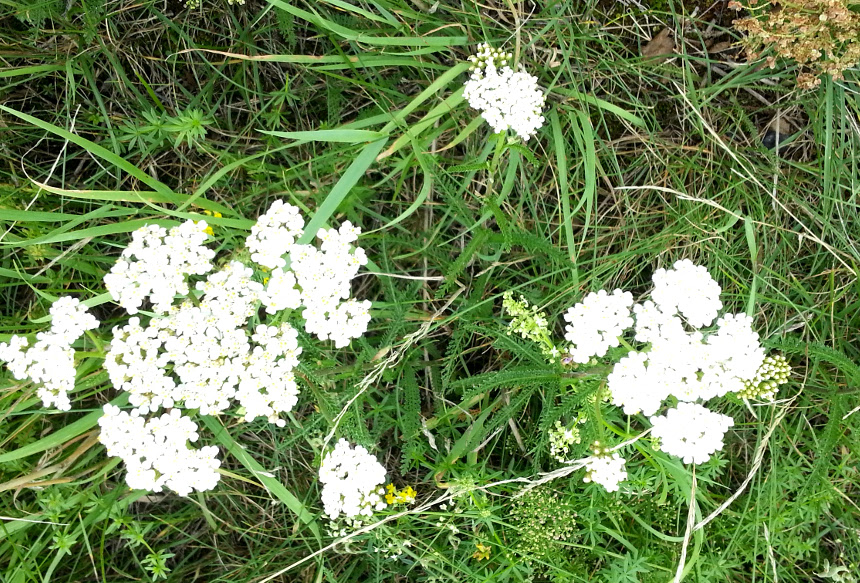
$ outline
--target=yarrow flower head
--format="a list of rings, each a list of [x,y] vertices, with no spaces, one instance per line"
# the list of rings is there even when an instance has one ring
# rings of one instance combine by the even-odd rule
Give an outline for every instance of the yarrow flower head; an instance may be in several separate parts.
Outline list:
[[[100,325],[98,321],[78,299],[71,296],[64,296],[57,299],[52,305],[49,311],[52,318],[49,334],[59,342],[70,345],[83,335],[86,331],[95,329]]]
[[[701,403],[734,393],[744,398],[772,398],[778,386],[786,382],[790,370],[782,357],[766,357],[751,317],[745,314],[721,314],[720,286],[703,267],[681,259],[670,269],[658,269],[653,276],[654,287],[648,299],[634,304],[632,294],[620,290],[591,293],[566,312],[565,340],[570,342],[569,354],[561,364],[588,363],[592,357],[606,355],[609,349],[623,344],[630,350],[616,362],[607,378],[605,396],[628,415],[643,414],[651,418],[663,450],[693,463],[701,463],[723,447],[722,437],[733,422],[731,418],[706,409]],[[541,342],[546,325],[526,327],[516,319],[529,315],[525,301],[514,302],[508,293],[502,307],[516,317],[511,324],[526,338]],[[558,423],[550,432],[551,454],[559,460],[564,459],[578,435]],[[611,458],[589,462],[589,477],[623,467],[623,461]],[[680,403],[663,417],[656,415],[670,397]],[[622,338],[632,329],[632,342]]]
[[[485,43],[480,45],[478,53],[470,58],[473,71],[470,79],[466,82],[463,94],[470,106],[481,111],[481,115],[497,133],[511,129],[524,140],[529,140],[545,122],[542,112],[545,101],[545,96],[538,86],[538,79],[522,70],[515,71],[510,65],[513,55],[491,48]]]
[[[764,359],[764,350],[760,344],[758,334],[752,329],[753,319],[743,314],[727,314],[716,320],[716,331],[703,331],[695,327],[712,324],[722,304],[719,299],[720,287],[703,268],[680,260],[671,271],[659,270],[654,274],[654,289],[649,300],[633,306],[635,339],[650,345],[641,350],[630,352],[617,363],[609,376],[607,385],[614,404],[623,407],[625,413],[653,415],[670,395],[687,402],[703,401],[741,391],[746,380],[752,379]]]
[[[149,225],[132,232],[132,240],[104,280],[107,289],[113,298],[130,314],[136,314],[145,299],[150,299],[154,312],[165,313],[170,309],[176,295],[186,295],[189,291],[186,275],[204,275],[212,269],[211,259],[216,255],[214,251],[205,247],[207,222],[190,220],[168,230],[157,225]]]
[[[684,463],[700,464],[706,462],[713,453],[722,449],[724,436],[727,431],[734,423],[732,418],[712,411],[701,405],[694,403],[680,402],[676,408],[670,409],[662,416],[652,416],[650,420],[653,427],[651,435],[659,440],[659,448],[665,452],[683,459]]]
[[[259,217],[246,241],[246,245],[253,261],[270,269],[281,268],[287,265],[284,257],[298,238],[302,235],[304,227],[304,221],[298,208],[280,200],[276,200],[264,214]]]
[[[604,356],[609,348],[619,346],[619,337],[634,324],[630,311],[633,301],[632,294],[616,289],[610,295],[604,290],[587,294],[582,302],[570,308],[563,318],[569,323],[565,329],[565,340],[571,343],[569,351],[572,359],[578,363],[586,363],[594,356]]]
[[[367,265],[367,256],[362,248],[351,249],[351,244],[357,240],[360,230],[347,221],[337,229],[320,229],[316,236],[322,243],[319,249],[310,245],[293,245],[290,251],[291,268],[294,274],[305,321],[305,330],[323,340],[331,339],[338,348],[346,346],[352,338],[357,338],[365,332],[370,320],[370,302],[350,299],[350,284],[362,265]],[[282,282],[271,280],[264,296],[264,304],[274,301],[295,304],[295,289],[289,287],[290,280]],[[272,285],[279,287],[279,296],[273,299]]]
[[[626,460],[620,456],[618,452],[610,452],[608,448],[603,447],[599,441],[595,441],[592,447],[594,455],[587,460],[586,467],[586,474],[582,481],[588,483],[593,482],[601,485],[609,492],[614,492],[619,490],[619,483],[627,479],[627,473],[625,468]]]
[[[367,330],[370,303],[350,299],[350,282],[367,259],[363,249],[351,247],[361,231],[347,221],[338,228],[319,230],[320,247],[296,244],[305,226],[298,208],[276,200],[253,228],[246,242],[253,260],[270,276],[266,285],[257,281],[255,270],[238,261],[227,261],[220,270],[212,271],[213,251],[204,247],[206,223],[189,221],[168,231],[160,227],[147,226],[133,233],[131,244],[106,279],[121,304],[134,315],[146,297],[152,300],[156,316],[146,321],[135,315],[125,326],[116,326],[104,366],[115,388],[129,393],[130,413],[106,406],[100,439],[112,454],[122,458],[128,469],[127,482],[130,487],[154,490],[169,488],[181,494],[213,488],[218,479],[217,448],[189,449],[188,444],[197,441],[196,424],[180,411],[193,410],[205,415],[219,414],[235,404],[247,423],[262,418],[281,427],[286,423],[282,416],[297,404],[299,390],[294,372],[302,352],[296,328],[279,317],[277,326],[261,322],[248,329],[263,303],[269,315],[302,307],[306,330],[341,347]],[[65,318],[63,334],[69,334],[89,324],[82,318]],[[192,281],[192,275],[206,275],[205,280]],[[175,294],[188,296],[174,305]]]
[[[71,345],[87,331],[98,327],[98,322],[78,299],[67,296],[60,298],[53,303],[49,311],[52,318],[49,330],[37,334],[35,343],[31,346],[26,338],[13,335],[8,343],[0,343],[0,360],[7,362],[7,367],[16,379],[23,380],[27,379],[39,385],[36,392],[45,407],[53,406],[60,410],[67,411],[72,407],[67,393],[73,389],[76,373],[74,362],[74,352]]]
[[[142,417],[129,414],[112,405],[105,405],[103,416],[98,420],[101,428],[100,440],[106,447],[109,455],[123,458],[127,468],[126,481],[130,488],[160,492],[167,487],[185,497],[193,491],[205,491],[213,488],[219,479],[218,468],[221,462],[215,457],[219,450],[211,445],[198,449],[189,448],[188,444],[198,440],[197,426],[189,417],[181,415],[179,409],[173,409],[168,413],[147,420]]]
[[[348,520],[352,526],[358,526],[371,517],[374,511],[383,510],[386,506],[384,499],[385,492],[382,486],[386,480],[386,469],[362,446],[353,447],[344,439],[340,439],[333,450],[324,457],[319,472],[319,480],[323,486],[321,496],[325,512],[332,521],[342,517]]]
[[[650,297],[663,313],[670,314],[680,313],[692,327],[708,326],[713,322],[722,306],[720,299],[721,288],[704,267],[695,265],[688,259],[676,261],[671,270],[659,269],[653,274],[654,289]]]

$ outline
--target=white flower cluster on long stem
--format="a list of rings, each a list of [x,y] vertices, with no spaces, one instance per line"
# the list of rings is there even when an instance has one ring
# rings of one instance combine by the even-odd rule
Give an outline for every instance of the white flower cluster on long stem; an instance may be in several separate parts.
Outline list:
[[[321,496],[325,512],[332,521],[342,517],[348,520],[353,527],[360,526],[363,520],[371,516],[375,510],[383,510],[386,506],[383,485],[386,479],[386,472],[384,466],[362,446],[353,447],[344,439],[340,439],[333,450],[324,457],[319,472],[319,480],[323,485]]]
[[[608,349],[624,343],[631,350],[615,364],[607,379],[608,397],[628,415],[641,413],[650,417],[654,435],[662,450],[689,463],[700,464],[722,449],[724,433],[734,424],[732,418],[708,410],[703,403],[730,393],[743,397],[763,395],[772,399],[773,391],[788,378],[788,367],[784,360],[766,359],[751,317],[744,314],[719,314],[723,306],[720,299],[721,289],[705,268],[681,259],[669,269],[658,269],[653,276],[654,287],[648,300],[634,305],[631,294],[617,290],[610,294],[602,291],[588,295],[564,315],[567,324],[565,338],[570,343],[569,360],[581,363],[606,355]],[[623,466],[623,458],[609,458],[588,462],[588,480],[609,485],[614,471]],[[636,350],[622,336],[632,330],[632,342],[641,344]],[[669,401],[676,404],[659,417],[656,413]]]
[[[96,328],[99,324],[96,319],[79,300],[70,296],[63,296],[53,303],[49,311],[52,318],[49,330],[37,334],[35,343],[30,347],[26,337],[13,335],[8,343],[0,343],[0,360],[7,362],[7,367],[15,378],[22,380],[28,379],[39,385],[37,389],[37,396],[42,400],[44,407],[55,407],[60,410],[67,411],[72,407],[67,393],[73,389],[76,373],[74,361],[74,349],[70,346],[87,331]]]
[[[491,48],[485,43],[480,45],[478,53],[471,57],[473,71],[470,79],[465,83],[463,95],[473,109],[480,110],[482,116],[490,125],[496,133],[512,130],[524,140],[529,140],[545,122],[542,112],[546,97],[538,85],[538,78],[521,70],[515,70],[511,68],[512,55]]]
[[[246,422],[261,418],[283,427],[282,414],[291,411],[299,399],[294,370],[299,363],[298,331],[279,317],[276,324],[254,323],[261,302],[270,314],[304,307],[305,330],[341,347],[365,332],[369,319],[369,303],[350,299],[350,283],[367,259],[362,248],[351,249],[360,232],[347,221],[337,230],[319,230],[320,247],[295,244],[305,228],[298,208],[277,200],[255,225],[246,243],[254,261],[271,271],[267,285],[258,282],[253,269],[233,260],[211,274],[213,253],[202,245],[206,224],[189,221],[168,231],[147,226],[132,234],[133,253],[125,252],[108,278],[119,302],[132,314],[149,298],[157,315],[145,323],[135,316],[124,326],[116,328],[104,365],[115,388],[127,392],[132,409],[127,413],[106,405],[100,438],[111,454],[121,457],[128,467],[127,482],[130,487],[159,491],[166,487],[180,494],[213,488],[219,479],[216,447],[194,449],[191,444],[197,442],[197,425],[180,410],[216,415],[237,404]],[[206,279],[191,283],[187,275],[207,275]],[[172,304],[176,294],[188,296],[176,305]]]

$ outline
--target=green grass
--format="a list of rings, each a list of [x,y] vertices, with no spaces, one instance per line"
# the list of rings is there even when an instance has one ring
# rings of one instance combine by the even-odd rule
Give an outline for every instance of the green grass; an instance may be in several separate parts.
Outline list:
[[[279,197],[304,209],[315,227],[349,220],[361,226],[373,273],[356,279],[355,296],[374,301],[369,334],[342,351],[304,337],[301,398],[284,429],[227,415],[204,420],[212,442],[221,446],[225,474],[215,490],[187,497],[127,491],[120,466],[94,438],[101,405],[117,398],[89,342],[69,414],[44,410],[31,385],[0,375],[0,579],[8,583],[148,580],[162,562],[169,582],[356,581],[672,581],[679,565],[691,501],[696,521],[709,515],[753,476],[739,496],[716,518],[690,535],[684,580],[706,582],[815,582],[830,564],[856,572],[860,559],[859,433],[860,341],[857,78],[799,93],[790,68],[730,67],[702,54],[697,39],[703,21],[687,20],[687,44],[670,62],[642,62],[638,48],[667,23],[678,31],[690,8],[671,1],[644,12],[633,3],[375,0],[362,2],[251,0],[243,7],[213,1],[189,12],[178,2],[14,2],[0,8],[0,330],[0,340],[44,329],[50,300],[67,293],[86,299],[106,331],[123,320],[101,281],[133,230],[147,221],[171,224],[210,209],[220,251],[239,248],[254,219]],[[547,453],[546,430],[585,406],[598,382],[565,383],[532,345],[506,335],[500,295],[510,289],[542,307],[560,334],[562,312],[589,291],[618,287],[644,295],[653,270],[681,257],[706,265],[723,287],[731,309],[753,314],[765,344],[789,357],[794,373],[774,406],[751,407],[731,401],[721,408],[736,419],[723,454],[696,469],[695,495],[691,469],[640,444],[626,494],[611,494],[581,481],[581,472],[555,480],[528,505],[513,498],[521,484],[490,485],[556,468]],[[414,510],[336,544],[325,528],[316,479],[323,441],[331,431],[372,448],[396,485],[419,491]],[[523,147],[502,148],[461,97],[467,55],[484,40],[512,50],[548,91],[546,125]],[[574,534],[539,551],[524,544],[557,509],[541,499],[551,489],[576,516]],[[762,147],[759,133],[779,111],[791,116],[797,134],[779,155]],[[639,422],[617,412],[604,421],[627,436]],[[390,545],[404,553],[395,561],[374,550]],[[490,559],[476,560],[477,542],[490,548]],[[456,504],[444,509],[426,504],[441,497]]]

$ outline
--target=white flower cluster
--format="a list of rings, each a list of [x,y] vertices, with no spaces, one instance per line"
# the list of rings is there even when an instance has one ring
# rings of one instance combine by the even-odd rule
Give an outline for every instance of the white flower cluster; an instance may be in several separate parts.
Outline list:
[[[295,276],[296,284],[301,290],[299,298],[304,309],[301,314],[305,320],[305,330],[322,340],[331,339],[338,348],[346,346],[352,338],[360,337],[366,330],[370,320],[370,302],[350,299],[350,285],[360,267],[367,264],[367,258],[363,249],[350,250],[350,244],[357,240],[361,230],[346,220],[339,229],[320,229],[316,236],[322,243],[319,249],[309,245],[294,245],[290,252],[291,268]]]
[[[497,133],[511,129],[524,140],[529,140],[545,122],[542,112],[545,101],[545,96],[538,86],[538,79],[522,70],[515,71],[508,65],[513,55],[492,49],[485,43],[479,46],[479,52],[470,59],[474,65],[472,75],[465,85],[463,95],[473,109],[480,110],[482,116]]]
[[[221,413],[236,404],[247,422],[260,418],[284,427],[282,415],[295,407],[299,394],[294,372],[301,352],[297,330],[287,323],[276,325],[258,324],[249,331],[249,322],[256,317],[261,302],[269,313],[304,306],[305,329],[342,347],[367,329],[370,303],[350,299],[350,281],[367,259],[362,249],[350,250],[360,231],[347,222],[338,230],[320,230],[321,248],[295,244],[304,227],[299,210],[277,200],[253,229],[246,242],[254,261],[273,270],[266,286],[254,280],[254,270],[234,260],[211,274],[213,253],[202,245],[205,236],[199,224],[189,221],[169,231],[146,226],[133,234],[134,253],[125,253],[109,276],[122,304],[133,314],[149,294],[159,314],[145,323],[135,316],[124,327],[116,327],[104,365],[115,388],[127,392],[132,411],[124,414],[106,406],[101,439],[112,454],[123,458],[129,470],[127,481],[131,487],[158,490],[166,487],[184,495],[194,490],[211,489],[218,480],[217,448],[192,449],[197,438],[196,427],[189,417],[180,416],[180,409],[192,410],[205,415]],[[184,276],[209,274],[192,286]],[[176,294],[189,296],[177,305],[171,305]]]
[[[620,346],[619,337],[634,324],[630,310],[633,303],[632,293],[616,289],[610,295],[604,290],[589,294],[579,303],[569,309],[563,318],[569,323],[565,328],[565,340],[571,343],[570,355],[574,362],[587,363],[592,356],[604,356],[609,348]]]
[[[583,481],[587,483],[592,482],[599,484],[605,488],[608,492],[613,492],[618,491],[620,482],[624,481],[627,477],[627,473],[625,468],[626,460],[620,456],[618,452],[610,452],[607,448],[603,448],[599,441],[595,441],[593,445],[594,456],[588,458],[586,465],[586,474]]]
[[[706,462],[714,452],[722,450],[724,435],[734,423],[732,418],[712,411],[699,404],[694,403],[680,402],[676,408],[669,409],[664,416],[652,416],[650,420],[653,427],[652,436],[660,440],[660,449],[672,455],[682,458],[684,462],[698,464]]]
[[[125,462],[127,470],[126,481],[130,488],[161,492],[163,488],[168,488],[185,497],[194,490],[202,491],[214,488],[220,475],[216,472],[221,462],[215,457],[219,451],[214,445],[192,450],[187,444],[198,440],[197,426],[189,417],[181,415],[179,409],[173,409],[168,413],[148,419],[121,411],[115,406],[105,405],[103,416],[98,420],[101,430],[99,439],[106,447],[108,455],[119,457]]]
[[[682,321],[676,316],[668,316],[651,303],[647,302],[633,309],[637,316],[636,339],[648,338],[651,344],[649,349],[639,352],[631,352],[617,363],[608,378],[608,387],[615,405],[623,407],[625,413],[652,415],[669,395],[686,402],[705,401],[744,390],[744,381],[753,378],[764,359],[764,350],[759,343],[758,334],[752,330],[752,319],[744,314],[728,314],[718,319],[716,331],[706,335],[700,331],[687,332]]]
[[[697,328],[711,325],[722,307],[719,297],[721,289],[704,268],[683,260],[675,263],[672,270],[656,270],[654,277],[655,287],[650,300],[634,307],[636,340],[651,344],[645,351],[631,352],[617,363],[608,378],[608,387],[614,404],[623,407],[625,414],[643,413],[648,416],[653,416],[670,395],[683,403],[685,413],[691,411],[686,405],[744,391],[745,383],[755,376],[765,357],[758,335],[752,328],[752,318],[744,314],[727,314],[716,320],[716,330],[705,332]],[[694,456],[687,455],[686,450],[675,445],[686,434],[691,442],[701,443],[695,424],[680,424],[677,429],[679,438],[663,440],[663,450],[698,464],[707,460],[711,452],[722,447],[722,436],[728,426],[720,432],[717,440],[706,441],[707,446],[718,444],[716,449],[698,448]],[[661,421],[664,434],[668,423],[681,423],[690,416],[671,414],[668,421]],[[651,417],[662,420],[666,417]]]
[[[190,220],[168,230],[156,225],[148,225],[132,232],[132,240],[104,280],[107,289],[113,298],[130,314],[136,314],[146,298],[150,299],[155,312],[164,313],[169,310],[177,294],[185,295],[189,292],[186,275],[206,275],[212,268],[211,260],[216,253],[205,246],[207,223],[203,221],[194,222]]]
[[[298,390],[293,372],[301,352],[297,338],[298,332],[285,322],[278,327],[259,324],[249,341],[245,325],[262,286],[250,279],[252,271],[235,261],[196,286],[204,292],[199,306],[187,301],[171,309],[167,317],[152,320],[147,328],[141,327],[139,318],[132,318],[127,326],[114,329],[114,339],[104,365],[115,387],[130,393],[129,400],[139,414],[146,414],[178,405],[197,410],[202,414],[215,414],[226,410],[235,398],[244,409],[246,422],[262,416],[282,427],[285,423],[278,415],[291,410],[297,401]]]
[[[105,366],[115,387],[128,392],[132,409],[130,417],[147,429],[124,432],[110,425],[127,423],[126,414],[112,416],[108,406],[100,440],[125,461],[128,468],[127,482],[131,487],[157,490],[164,486],[184,495],[193,490],[211,489],[218,482],[216,448],[190,449],[185,443],[196,441],[181,431],[163,433],[152,447],[169,449],[171,461],[181,452],[182,464],[169,463],[152,453],[142,454],[153,443],[148,432],[154,418],[145,421],[143,416],[170,408],[169,415],[179,415],[179,408],[198,410],[202,414],[216,414],[229,408],[235,400],[243,409],[246,422],[261,417],[280,426],[286,425],[278,414],[290,411],[297,403],[298,389],[293,372],[302,349],[298,344],[298,332],[287,323],[276,326],[258,325],[250,339],[245,324],[254,312],[263,286],[252,280],[253,270],[233,261],[195,286],[203,295],[197,303],[187,300],[171,308],[165,317],[152,319],[145,328],[136,316],[124,327],[115,329]],[[188,417],[182,417],[185,429],[194,424]],[[158,418],[167,422],[166,414]],[[140,462],[144,456],[150,463]]]
[[[76,298],[65,296],[54,302],[49,311],[52,318],[50,330],[36,334],[36,342],[30,347],[27,339],[16,335],[12,336],[9,343],[0,343],[0,360],[7,362],[7,367],[16,379],[22,380],[29,379],[33,382],[42,385],[37,388],[37,395],[42,401],[45,407],[53,406],[60,410],[67,411],[72,407],[67,393],[73,389],[76,373],[74,362],[74,351],[70,346],[87,331],[98,327],[98,322]]]
[[[284,257],[296,240],[302,235],[304,227],[304,221],[298,208],[277,199],[265,214],[260,216],[246,240],[246,245],[253,261],[270,269],[283,268],[286,264]]]
[[[375,510],[382,510],[387,506],[383,498],[384,494],[383,484],[386,478],[385,468],[362,446],[351,447],[345,439],[340,439],[333,450],[324,457],[319,473],[319,479],[323,486],[321,496],[325,512],[331,520],[336,520],[342,515],[354,526],[360,525],[362,521],[371,516]]]
[[[654,286],[651,297],[664,313],[673,315],[677,312],[684,316],[690,325],[697,328],[710,325],[722,307],[720,299],[721,289],[717,282],[713,279],[705,267],[695,265],[688,259],[677,261],[669,271],[661,267],[651,276]]]
[[[632,296],[619,290],[591,294],[567,312],[566,340],[572,343],[570,357],[576,362],[585,363],[593,356],[603,356],[609,347],[618,346],[620,337],[632,326],[635,340],[647,346],[630,352],[616,363],[607,379],[607,387],[613,404],[622,408],[626,414],[655,415],[666,399],[673,397],[680,402],[678,410],[672,410],[666,417],[652,417],[652,421],[660,420],[663,450],[700,464],[722,446],[722,436],[731,424],[731,419],[709,411],[699,404],[730,393],[745,396],[759,390],[761,371],[766,355],[752,324],[752,318],[744,314],[727,314],[717,318],[722,305],[720,298],[721,288],[704,268],[682,259],[670,269],[658,269],[653,276],[654,287],[649,300],[633,305]],[[692,444],[686,449],[680,445],[685,439]],[[704,424],[700,427],[688,419],[698,419]],[[787,372],[781,372],[780,379],[787,379]],[[766,389],[776,384],[768,379]],[[668,428],[676,423],[675,434]],[[699,416],[694,418],[691,411],[697,411]]]
[[[360,267],[367,264],[366,254],[360,247],[352,248],[351,244],[357,240],[361,230],[346,220],[339,229],[319,229],[317,236],[321,243],[320,247],[294,243],[301,236],[304,226],[297,208],[278,199],[255,227],[246,242],[254,261],[273,270],[260,298],[268,313],[272,314],[287,309],[301,309],[306,331],[322,340],[332,340],[337,348],[345,347],[351,339],[359,337],[365,332],[370,320],[370,302],[350,299],[350,286]],[[289,264],[284,258],[285,254],[289,259]]]

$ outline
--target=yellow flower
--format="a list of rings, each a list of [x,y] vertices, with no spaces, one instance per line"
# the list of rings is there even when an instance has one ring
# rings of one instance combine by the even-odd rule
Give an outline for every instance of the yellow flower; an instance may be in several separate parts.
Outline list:
[[[407,486],[397,494],[397,501],[400,503],[406,504],[414,502],[417,494],[415,490],[411,486]]]
[[[218,212],[213,212],[208,210],[204,210],[203,213],[209,216],[213,216],[217,218],[222,218],[222,214]]]
[[[472,554],[472,558],[479,560],[477,561],[485,560],[489,560],[491,551],[491,547],[486,546],[479,542],[475,543],[477,550]]]
[[[408,486],[403,489],[398,491],[393,484],[389,484],[385,486],[387,493],[385,496],[386,503],[390,505],[397,504],[408,504],[414,502],[417,492],[410,486]]]
[[[207,226],[204,230],[204,232],[211,236],[214,236],[214,232],[211,226]],[[196,221],[193,223],[198,224],[199,224],[203,221]]]

